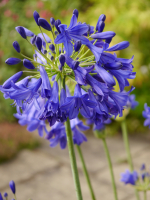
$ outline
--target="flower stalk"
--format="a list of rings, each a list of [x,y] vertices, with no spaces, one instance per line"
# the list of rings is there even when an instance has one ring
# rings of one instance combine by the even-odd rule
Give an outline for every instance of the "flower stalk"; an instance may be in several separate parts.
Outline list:
[[[89,188],[92,200],[96,200],[92,185],[90,179],[87,169],[85,163],[84,159],[80,146],[76,145],[79,156],[81,161],[84,174]]]
[[[78,200],[82,200],[82,196],[80,184],[78,172],[76,161],[75,153],[74,150],[74,146],[72,138],[72,133],[70,125],[70,121],[68,117],[67,120],[65,123],[66,130],[67,140],[69,152],[70,159],[72,172],[75,186],[77,198]]]
[[[130,169],[133,173],[134,169],[134,168],[132,160],[132,156],[131,155],[129,142],[127,130],[125,118],[121,123],[121,125],[123,137],[124,142],[127,155],[128,165],[129,163]],[[137,200],[141,199],[139,197],[139,195],[137,189],[135,189],[135,193]]]
[[[104,138],[102,138],[104,148],[108,162],[110,172],[111,176],[112,185],[114,194],[114,199],[117,200],[118,200],[117,192],[117,188],[116,187],[114,175],[113,170],[112,164],[109,152],[108,147],[106,141],[106,139]]]

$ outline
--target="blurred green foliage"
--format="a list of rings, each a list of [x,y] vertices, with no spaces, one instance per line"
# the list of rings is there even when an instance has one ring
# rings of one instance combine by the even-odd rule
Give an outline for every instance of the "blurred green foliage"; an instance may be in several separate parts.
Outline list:
[[[21,38],[19,34],[15,30],[15,26],[23,26],[31,30],[36,34],[40,31],[39,30],[33,18],[34,9],[38,11],[41,17],[45,18],[49,21],[50,16],[56,19],[61,19],[62,23],[66,23],[69,24],[73,9],[76,8],[79,10],[79,21],[84,21],[91,25],[95,26],[100,14],[105,14],[106,16],[105,31],[113,31],[117,34],[112,41],[111,45],[113,45],[124,40],[129,41],[131,45],[125,50],[117,52],[118,56],[125,58],[130,58],[135,55],[133,64],[137,73],[137,78],[133,81],[129,81],[137,88],[132,92],[136,94],[136,100],[139,101],[139,105],[136,110],[131,112],[128,119],[133,119],[139,121],[143,120],[142,113],[144,103],[146,102],[150,105],[149,97],[150,87],[149,79],[150,79],[150,29],[150,0],[123,0],[119,1],[109,0],[102,1],[96,0],[46,0],[21,0],[2,0],[0,4],[0,19],[1,23],[0,28],[0,41],[1,39],[0,48],[0,85],[9,77],[19,70],[24,70],[21,64],[14,66],[9,66],[5,64],[5,60],[9,57],[13,56],[16,57],[20,57],[11,45],[16,39],[21,47],[21,51],[28,56],[32,56],[32,50],[27,42]],[[4,100],[1,93],[0,96],[0,121],[4,120],[11,121],[15,118],[13,118],[14,108],[9,106],[10,102],[9,100]]]

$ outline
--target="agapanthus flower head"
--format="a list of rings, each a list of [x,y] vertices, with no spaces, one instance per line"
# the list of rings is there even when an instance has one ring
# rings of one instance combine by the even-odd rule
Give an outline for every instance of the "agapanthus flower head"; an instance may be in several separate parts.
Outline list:
[[[142,114],[143,114],[143,117],[147,119],[144,121],[144,126],[149,126],[150,129],[150,106],[149,108],[146,102],[144,105],[144,107],[145,109]]]
[[[95,124],[94,129],[99,129],[103,128],[105,123],[112,117],[122,116],[122,112],[126,105],[128,100],[129,92],[125,92],[124,88],[129,85],[128,79],[135,79],[135,74],[132,63],[133,59],[118,58],[116,54],[110,52],[124,49],[129,46],[129,42],[125,41],[119,43],[111,46],[111,40],[115,37],[116,33],[112,31],[104,31],[106,15],[102,14],[99,18],[96,27],[78,21],[79,13],[77,9],[74,9],[69,25],[64,24],[58,19],[51,18],[50,23],[45,19],[40,17],[38,12],[34,11],[33,16],[35,21],[41,32],[36,34],[22,26],[17,26],[16,30],[23,38],[28,40],[31,46],[34,50],[33,56],[30,57],[24,56],[23,65],[29,70],[24,72],[30,75],[19,81],[23,72],[18,72],[7,80],[0,88],[6,99],[10,98],[14,100],[13,106],[16,106],[17,113],[15,115],[21,125],[27,125],[27,129],[30,131],[38,130],[41,137],[44,131],[47,135],[46,119],[51,127],[51,130],[47,136],[50,141],[51,146],[56,146],[59,142],[62,149],[66,147],[66,137],[64,125],[68,117],[70,119],[73,133],[73,140],[75,144],[80,145],[87,138],[80,132],[85,129],[77,119],[79,113],[90,121]],[[10,65],[14,65],[22,62],[21,58],[7,58],[6,63]],[[20,54],[20,45],[15,41],[13,45],[16,51]],[[44,31],[51,31],[52,39]],[[114,90],[117,84],[119,84],[120,91]]]

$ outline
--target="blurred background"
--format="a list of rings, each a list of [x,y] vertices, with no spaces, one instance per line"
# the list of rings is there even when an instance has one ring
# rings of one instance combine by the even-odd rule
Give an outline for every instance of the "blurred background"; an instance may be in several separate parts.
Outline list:
[[[125,40],[130,41],[130,46],[125,50],[118,52],[118,55],[123,58],[131,58],[134,54],[134,62],[133,60],[134,69],[137,73],[136,79],[130,83],[136,87],[133,93],[136,95],[136,99],[139,103],[138,107],[129,114],[127,121],[130,133],[145,133],[148,129],[143,127],[143,121],[142,112],[146,101],[150,107],[149,93],[150,94],[150,23],[150,0],[120,0],[122,1],[107,0],[103,1],[99,0],[31,0],[0,0],[0,85],[8,78],[18,71],[23,70],[23,66],[19,64],[15,66],[10,66],[5,64],[5,60],[10,57],[20,57],[14,49],[12,45],[13,41],[17,40],[21,46],[21,50],[25,55],[30,56],[32,55],[32,51],[29,47],[26,41],[22,39],[15,29],[16,26],[24,26],[37,34],[39,30],[33,18],[33,14],[34,10],[38,11],[41,16],[49,21],[50,17],[54,17],[56,19],[61,19],[62,24],[63,23],[69,24],[72,12],[76,7],[79,11],[79,21],[86,22],[91,25],[95,26],[100,14],[106,14],[106,22],[105,31],[114,31],[116,34],[111,44],[112,45]],[[6,131],[12,138],[12,130],[16,130],[17,122],[13,115],[15,113],[15,109],[11,104],[14,103],[10,100],[5,100],[2,93],[0,93],[0,126],[2,127],[0,130],[0,137],[6,136]],[[113,122],[107,129],[109,134],[114,134],[120,131],[120,126],[117,122]],[[33,139],[29,133],[28,136],[29,140],[32,144],[26,147],[30,148],[37,146],[38,142]],[[18,136],[15,135],[16,140],[21,136],[18,132]],[[14,144],[10,138],[9,146]],[[22,146],[17,148],[20,149],[27,145],[20,145]],[[19,141],[23,138],[20,138]]]

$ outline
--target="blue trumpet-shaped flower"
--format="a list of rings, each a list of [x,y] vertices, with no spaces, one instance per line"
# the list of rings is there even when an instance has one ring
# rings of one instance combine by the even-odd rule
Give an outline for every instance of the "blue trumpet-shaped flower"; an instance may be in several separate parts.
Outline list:
[[[88,94],[86,94],[82,95],[80,86],[77,84],[75,88],[74,95],[73,97],[68,97],[66,98],[66,102],[62,105],[60,109],[63,110],[65,110],[69,115],[69,119],[72,119],[77,117],[79,113],[79,108],[81,113],[84,117],[89,118],[90,118],[90,112],[89,107],[92,108],[94,108],[97,104],[94,102],[90,100],[87,99],[89,98]]]
[[[149,108],[146,102],[144,105],[144,109],[145,109],[142,114],[143,114],[143,117],[147,119],[144,121],[144,126],[149,126],[150,129],[150,106]]]
[[[121,174],[121,181],[125,183],[126,184],[128,184],[135,185],[137,180],[138,180],[138,173],[135,171],[132,172],[132,173],[128,170],[126,170],[126,172]]]
[[[77,24],[77,18],[75,14],[73,14],[69,27],[67,29],[67,25],[61,24],[59,25],[59,29],[61,33],[58,35],[57,36],[54,42],[56,43],[54,44],[58,44],[63,43],[67,54],[69,57],[72,54],[73,50],[73,46],[71,42],[71,40],[76,40],[74,41],[80,40],[83,44],[87,44],[89,42],[88,39],[87,39],[83,36],[82,35],[88,31],[88,26],[85,24]]]

